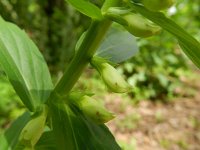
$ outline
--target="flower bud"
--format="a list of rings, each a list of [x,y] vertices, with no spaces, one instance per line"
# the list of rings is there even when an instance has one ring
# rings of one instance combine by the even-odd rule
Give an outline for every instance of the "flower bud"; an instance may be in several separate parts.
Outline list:
[[[102,66],[103,69],[102,69],[101,73],[103,81],[105,82],[109,89],[113,91],[113,92],[120,93],[128,92],[130,90],[130,86],[124,79],[117,71],[115,68],[107,63],[103,63]]]
[[[98,124],[106,123],[107,122],[111,120],[115,117],[113,113],[109,112],[104,106],[103,104],[96,100],[88,96],[83,96],[79,101],[79,103],[76,103],[78,107],[83,113],[84,115],[88,117],[93,121]]]
[[[124,26],[130,33],[137,37],[148,37],[156,34],[160,32],[161,28],[153,23],[149,21],[145,18],[138,14],[133,13],[129,13],[123,16],[123,17],[128,23],[128,25],[126,26]]]
[[[148,9],[152,11],[157,11],[166,9],[170,7],[174,4],[175,0],[142,0],[142,4]]]
[[[29,121],[22,130],[20,136],[19,140],[24,146],[29,147],[34,147],[34,146],[38,141],[42,134],[45,127],[46,120],[48,112],[48,108],[45,104],[45,106],[43,106],[42,110],[39,115],[38,115]]]
[[[99,62],[98,57],[94,57],[91,62],[92,65],[97,69],[101,76],[104,82],[110,90],[116,93],[124,93],[130,91],[131,87],[130,86],[118,72],[114,67],[109,64],[105,62],[100,61]]]

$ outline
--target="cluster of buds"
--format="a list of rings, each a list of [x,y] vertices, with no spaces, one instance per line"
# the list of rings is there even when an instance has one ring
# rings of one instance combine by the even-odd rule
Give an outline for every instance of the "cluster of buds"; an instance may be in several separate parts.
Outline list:
[[[108,111],[100,101],[96,100],[91,97],[91,94],[79,92],[72,92],[68,95],[67,99],[69,100],[70,104],[72,104],[78,108],[82,113],[85,116],[94,122],[98,124],[106,123],[107,122],[113,119],[115,116],[112,112]],[[118,72],[117,70],[104,59],[99,57],[93,57],[91,60],[91,65],[98,71],[102,78],[104,82],[111,91],[118,93],[122,93],[130,91],[131,87],[130,86]]]

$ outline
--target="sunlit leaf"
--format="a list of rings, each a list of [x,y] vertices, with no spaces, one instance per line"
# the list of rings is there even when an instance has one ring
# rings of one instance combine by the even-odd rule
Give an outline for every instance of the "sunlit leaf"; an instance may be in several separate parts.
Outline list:
[[[45,61],[43,57],[36,46],[29,38],[24,31],[20,30],[17,26],[11,23],[7,22],[0,18],[0,63],[7,75],[9,79],[15,90],[20,97],[24,104],[33,112],[37,107],[47,99],[53,87],[48,68]]]

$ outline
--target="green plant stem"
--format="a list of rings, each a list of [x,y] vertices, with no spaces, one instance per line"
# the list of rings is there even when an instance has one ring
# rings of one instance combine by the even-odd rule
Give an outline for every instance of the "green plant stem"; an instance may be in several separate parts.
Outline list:
[[[91,24],[84,37],[84,38],[73,59],[64,73],[63,76],[59,82],[56,86],[49,99],[52,103],[55,99],[59,99],[64,96],[68,94],[75,84],[81,75],[83,71],[89,62],[91,58],[95,53],[97,49],[104,37],[109,28],[112,23],[113,22],[105,18],[101,20],[93,20]],[[113,6],[117,6],[120,2],[122,0],[108,0],[109,4],[105,2],[106,8],[110,7],[107,5]],[[105,6],[101,7],[105,10]]]
[[[89,29],[86,33],[85,37],[78,50],[74,58],[69,66],[65,72],[59,83],[57,85],[55,89],[55,92],[60,95],[64,95],[68,93],[72,88],[77,81],[84,69],[88,63],[90,59],[94,54],[96,50],[101,42],[106,32],[110,26],[111,22],[112,21],[106,20],[102,20],[104,21],[93,21]]]

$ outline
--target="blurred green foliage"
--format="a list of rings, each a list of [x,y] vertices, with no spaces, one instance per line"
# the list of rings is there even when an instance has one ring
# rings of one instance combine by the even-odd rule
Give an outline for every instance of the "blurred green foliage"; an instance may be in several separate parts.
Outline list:
[[[11,85],[10,85],[8,80],[5,74],[0,70],[0,131],[8,125],[9,125],[10,121],[17,117],[24,111],[24,108],[22,103],[16,94],[14,90]],[[16,109],[17,108],[19,109]]]

